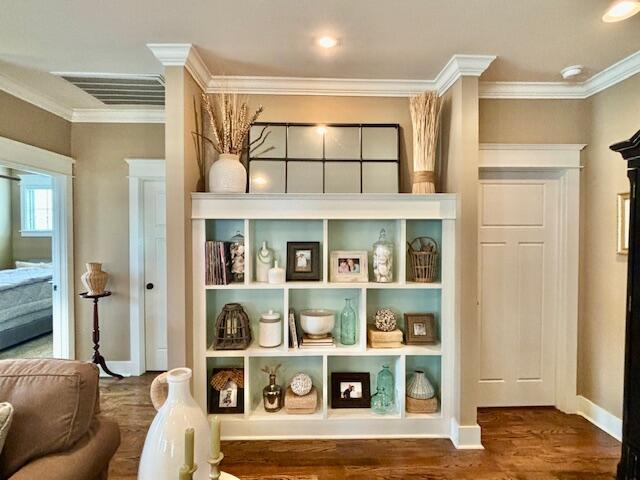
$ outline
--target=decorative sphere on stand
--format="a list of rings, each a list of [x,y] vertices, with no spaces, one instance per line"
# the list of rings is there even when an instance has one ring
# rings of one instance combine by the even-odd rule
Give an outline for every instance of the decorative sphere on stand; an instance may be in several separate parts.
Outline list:
[[[381,331],[388,332],[395,330],[397,324],[396,317],[393,311],[387,308],[382,308],[377,311],[375,315],[375,325],[377,329]]]
[[[304,373],[297,373],[293,378],[290,385],[292,390],[296,395],[301,396],[307,395],[311,390],[313,385],[310,376]]]

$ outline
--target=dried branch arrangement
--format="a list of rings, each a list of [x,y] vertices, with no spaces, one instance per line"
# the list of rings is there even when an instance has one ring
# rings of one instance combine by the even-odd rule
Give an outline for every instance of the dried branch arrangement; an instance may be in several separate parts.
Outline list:
[[[247,99],[234,93],[218,93],[210,95],[203,93],[202,98],[203,105],[208,117],[212,133],[213,139],[202,137],[210,143],[219,154],[233,154],[240,155],[247,148],[245,142],[252,124],[256,121],[263,110],[262,105],[250,116]]]
[[[410,108],[413,127],[413,165],[414,169],[412,193],[434,193],[436,179],[435,174],[436,152],[441,110],[441,100],[436,91],[428,91],[410,98]]]
[[[265,366],[260,370],[269,375],[273,375],[275,376],[278,370],[281,366],[281,364],[279,364],[274,368],[272,368],[268,366]]]

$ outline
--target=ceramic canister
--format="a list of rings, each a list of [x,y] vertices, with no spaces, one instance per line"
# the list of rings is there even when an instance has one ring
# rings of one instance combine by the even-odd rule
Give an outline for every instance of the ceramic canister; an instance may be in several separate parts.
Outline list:
[[[262,313],[259,323],[259,342],[260,346],[270,348],[279,346],[282,341],[282,325],[280,313],[269,310],[268,312]]]

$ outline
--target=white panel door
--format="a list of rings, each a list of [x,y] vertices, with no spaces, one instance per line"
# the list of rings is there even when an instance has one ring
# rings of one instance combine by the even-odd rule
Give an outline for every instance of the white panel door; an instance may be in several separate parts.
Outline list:
[[[558,181],[553,175],[542,172],[532,173],[483,173],[479,189],[479,371],[479,406],[530,406],[555,404],[555,335],[558,306],[558,224],[559,194]]]
[[[145,309],[145,353],[146,371],[165,371],[168,365],[167,354],[166,290],[166,251],[165,240],[166,232],[165,209],[165,183],[160,181],[144,181],[143,209],[144,227],[144,261],[145,295],[144,301]]]

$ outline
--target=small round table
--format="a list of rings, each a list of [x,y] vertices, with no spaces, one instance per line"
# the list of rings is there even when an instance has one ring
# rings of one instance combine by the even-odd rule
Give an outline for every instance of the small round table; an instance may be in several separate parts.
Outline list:
[[[93,347],[94,353],[92,358],[92,362],[100,366],[104,372],[113,377],[120,379],[124,378],[124,377],[111,371],[107,366],[104,357],[100,354],[99,349],[100,333],[99,329],[98,306],[98,300],[112,295],[111,291],[106,291],[97,295],[90,295],[87,291],[79,294],[82,298],[93,300]]]

